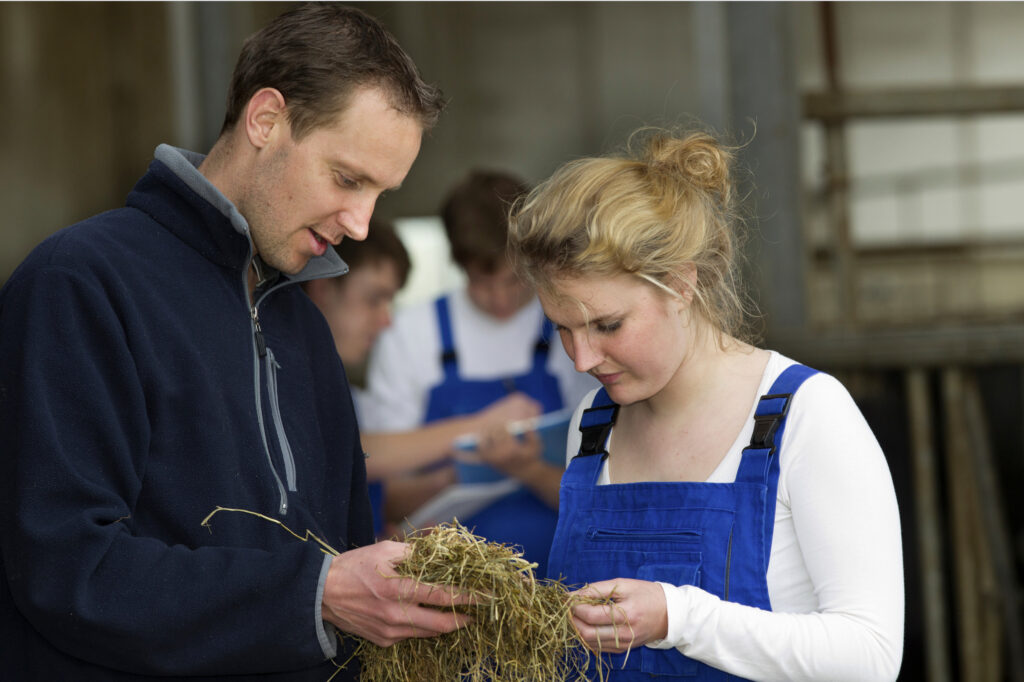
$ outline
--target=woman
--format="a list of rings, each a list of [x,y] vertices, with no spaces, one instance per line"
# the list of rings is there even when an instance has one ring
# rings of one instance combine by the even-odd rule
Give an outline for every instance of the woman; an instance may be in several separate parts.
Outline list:
[[[509,240],[520,272],[533,284],[577,371],[592,373],[602,384],[577,409],[569,443],[570,462],[561,484],[559,518],[547,575],[583,587],[578,595],[605,599],[608,605],[578,604],[572,614],[581,636],[612,670],[612,680],[642,680],[660,676],[698,679],[895,680],[902,656],[904,594],[899,516],[891,479],[882,450],[847,391],[835,379],[744,341],[744,306],[736,284],[736,240],[730,151],[708,135],[643,131],[623,156],[582,159],[566,164],[514,208]]]

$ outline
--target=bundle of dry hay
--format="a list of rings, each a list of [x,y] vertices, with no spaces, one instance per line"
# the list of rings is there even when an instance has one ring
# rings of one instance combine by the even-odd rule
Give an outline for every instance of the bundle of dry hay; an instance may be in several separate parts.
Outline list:
[[[397,574],[429,584],[453,588],[478,596],[477,605],[458,606],[454,609],[473,616],[473,623],[453,632],[431,638],[412,638],[384,648],[361,638],[340,634],[358,640],[353,657],[359,657],[362,667],[361,680],[373,682],[585,682],[591,657],[571,622],[571,606],[576,603],[613,603],[609,600],[583,600],[573,596],[561,582],[536,579],[532,570],[537,566],[525,560],[517,549],[476,536],[457,521],[410,534],[406,539],[412,550],[406,560],[395,566]],[[201,523],[212,531],[211,519],[220,512],[245,513],[275,524],[303,542],[315,541],[325,554],[338,555],[338,551],[307,530],[303,535],[270,517],[249,510],[217,506]],[[597,663],[598,680],[605,680],[604,663]]]
[[[536,567],[511,546],[486,541],[456,522],[412,534],[407,540],[412,549],[407,559],[395,567],[399,574],[425,583],[455,588],[479,596],[479,605],[454,607],[473,616],[473,622],[462,629],[433,638],[412,638],[388,647],[380,647],[361,639],[355,653],[362,665],[362,679],[373,682],[461,681],[466,682],[533,682],[585,680],[590,658],[571,621],[570,609],[573,601],[566,587],[557,581],[537,581],[532,570]]]

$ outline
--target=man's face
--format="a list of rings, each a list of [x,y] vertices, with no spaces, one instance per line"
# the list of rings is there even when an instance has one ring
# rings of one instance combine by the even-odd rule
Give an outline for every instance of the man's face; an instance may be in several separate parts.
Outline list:
[[[465,267],[468,282],[467,291],[470,299],[480,310],[499,320],[508,319],[525,306],[533,297],[533,292],[514,272],[510,265],[503,265],[488,273],[479,265],[471,263]]]
[[[399,286],[399,277],[394,264],[387,259],[362,264],[346,275],[324,283],[320,294],[313,298],[330,326],[338,353],[346,365],[353,366],[363,363],[380,333],[391,324],[391,307]]]
[[[337,244],[345,237],[360,240],[365,238],[376,200],[385,191],[399,187],[419,152],[422,133],[420,121],[393,109],[379,90],[365,87],[355,93],[346,109],[339,113],[334,123],[314,130],[297,143],[292,139],[287,121],[282,120],[259,153],[238,207],[249,223],[256,251],[266,263],[287,274],[297,274],[313,256],[322,256],[330,244]]]

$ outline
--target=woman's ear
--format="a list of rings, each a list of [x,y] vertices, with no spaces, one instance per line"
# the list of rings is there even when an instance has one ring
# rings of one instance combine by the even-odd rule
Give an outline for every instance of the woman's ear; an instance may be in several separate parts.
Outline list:
[[[249,141],[256,149],[261,149],[269,143],[275,134],[288,131],[285,99],[278,89],[266,87],[259,90],[250,98],[244,113],[244,128]]]
[[[692,263],[688,263],[677,273],[671,279],[670,286],[681,298],[688,305],[692,302],[697,285],[697,270],[696,265]]]

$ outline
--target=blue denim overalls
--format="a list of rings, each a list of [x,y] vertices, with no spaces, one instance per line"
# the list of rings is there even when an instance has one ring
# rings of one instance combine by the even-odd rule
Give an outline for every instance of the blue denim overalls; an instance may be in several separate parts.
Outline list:
[[[524,375],[488,380],[469,380],[459,377],[456,347],[453,336],[447,296],[435,301],[435,306],[441,338],[443,379],[429,394],[425,423],[448,417],[474,413],[513,392],[520,391],[541,403],[543,412],[559,410],[563,405],[558,380],[547,371],[548,351],[554,328],[545,317],[534,346],[533,361],[530,371]],[[458,520],[487,540],[521,546],[527,559],[538,563],[537,574],[543,576],[557,519],[557,512],[524,488],[500,499],[467,519]],[[499,473],[493,472],[493,479],[503,478]]]
[[[581,418],[582,441],[579,454],[572,460],[561,483],[559,520],[549,561],[548,577],[563,578],[570,587],[619,577],[697,586],[726,600],[771,611],[766,579],[773,532],[779,468],[778,447],[782,439],[790,399],[805,379],[817,372],[802,365],[792,365],[782,373],[756,407],[752,442],[743,452],[735,483],[661,482],[597,485],[606,452],[606,443],[619,408],[602,388]],[[642,646],[626,654],[602,654],[602,659],[610,666],[610,682],[650,679],[655,676],[676,677],[702,681],[739,679],[681,654],[677,649],[658,650]],[[596,679],[596,667],[592,659],[591,674]]]

